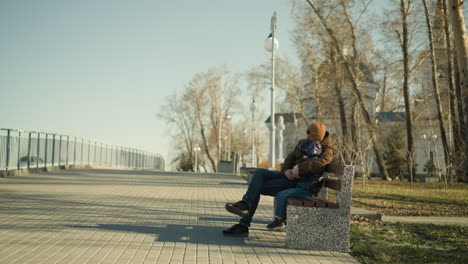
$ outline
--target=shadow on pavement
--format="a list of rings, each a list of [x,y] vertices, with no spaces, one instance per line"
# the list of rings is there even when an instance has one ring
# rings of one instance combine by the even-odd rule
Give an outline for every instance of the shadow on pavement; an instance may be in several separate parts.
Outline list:
[[[238,223],[238,218],[230,217],[199,217],[198,219],[201,221],[205,221],[222,222],[233,223]],[[266,220],[262,220],[254,219],[253,221],[254,223],[265,224],[265,225],[270,224],[271,221]],[[236,215],[235,217],[237,217]]]
[[[265,245],[260,243],[256,243],[257,237],[248,237],[244,238],[240,237],[224,237],[221,231],[228,228],[222,227],[205,226],[183,225],[176,225],[170,224],[166,226],[127,225],[123,224],[99,224],[96,226],[89,226],[81,225],[65,226],[73,228],[94,229],[125,232],[131,232],[144,234],[155,235],[155,241],[166,242],[177,242],[201,244],[235,245],[247,245],[253,247],[265,247]]]

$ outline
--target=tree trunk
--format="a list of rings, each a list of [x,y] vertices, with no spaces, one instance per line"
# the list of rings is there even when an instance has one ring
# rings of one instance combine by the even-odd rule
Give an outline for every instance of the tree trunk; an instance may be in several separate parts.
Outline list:
[[[465,115],[463,111],[463,105],[461,92],[460,77],[457,60],[455,54],[454,54],[452,58],[454,66],[454,76],[455,82],[454,80],[456,96],[458,100],[457,108],[458,118],[457,120],[459,124],[461,137],[461,146],[459,146],[459,151],[461,151],[457,153],[457,181],[464,181],[465,167],[464,168],[465,161],[465,150],[466,144],[464,140],[466,136],[465,123],[465,118],[464,120]]]
[[[381,107],[381,112],[385,112],[386,111],[385,104],[386,95],[387,79],[387,67],[385,67],[384,72],[383,82],[382,89]]]
[[[198,92],[194,95],[196,100],[197,116],[200,127],[200,133],[203,141],[205,152],[212,166],[214,172],[217,172],[217,167],[215,162],[209,150],[210,150],[206,137],[204,130],[204,125],[202,121],[201,110],[201,104],[200,95]]]
[[[451,160],[452,164],[457,168],[462,160],[457,159],[464,150],[464,142],[462,137],[460,123],[458,118],[456,106],[459,105],[460,99],[455,90],[454,80],[453,61],[453,53],[448,22],[447,0],[442,0],[443,17],[444,29],[445,40],[447,51],[447,79],[450,95],[450,110],[452,130],[452,136],[454,140],[454,148],[451,154]],[[453,174],[460,174],[455,171],[452,166],[450,177],[450,182],[453,183]]]
[[[339,83],[340,79],[336,74],[333,79],[333,85],[338,102],[339,111],[342,134],[343,142],[342,146],[343,148],[342,152],[345,164],[350,164],[349,149],[348,143],[349,145],[348,127],[346,115],[345,104],[342,94],[341,87]],[[341,68],[340,70],[336,59],[336,55],[333,47],[330,50],[330,56],[332,61],[333,69],[335,73],[341,72]]]
[[[407,139],[407,161],[408,171],[410,179],[412,185],[416,172],[414,146],[413,123],[413,113],[410,96],[409,79],[409,63],[408,40],[408,30],[407,17],[408,15],[406,7],[405,0],[400,0],[400,10],[402,17],[402,41],[401,45],[403,56],[404,75],[403,86],[403,90],[404,96],[406,117]]]
[[[351,160],[355,160],[360,156],[361,145],[358,145],[358,139],[359,137],[358,132],[358,128],[360,124],[357,123],[358,117],[357,100],[354,95],[350,100],[352,100],[351,105],[350,114],[351,112],[351,120],[353,120],[350,125],[350,139],[351,145],[356,147],[354,149],[350,148],[347,149],[350,153],[350,158]]]
[[[458,65],[456,55],[454,54],[452,58],[454,66],[454,75],[455,83],[454,81],[455,87],[456,96],[458,99],[457,109],[458,115],[458,120],[460,128],[461,139],[462,139],[464,145],[465,145],[464,140],[466,135],[465,124],[465,114],[463,110],[463,105],[461,88],[460,81],[460,74],[458,70]],[[461,151],[459,154],[464,156],[464,148],[462,153]]]
[[[375,129],[370,115],[366,108],[364,100],[362,95],[358,87],[357,80],[355,75],[349,64],[350,63],[345,63],[346,69],[350,77],[352,85],[352,89],[358,99],[359,104],[365,119],[371,142],[372,142],[378,165],[381,176],[385,179],[390,179],[382,154],[378,147],[377,142],[375,135]],[[328,25],[325,20],[316,7],[312,0],[307,0],[317,16],[318,16],[323,26],[324,26],[330,37],[333,41],[335,48],[338,52],[340,60],[347,62],[342,50],[337,39],[332,30]]]
[[[439,121],[439,126],[444,152],[444,159],[446,168],[450,168],[451,164],[450,159],[450,148],[448,145],[447,137],[444,125],[444,122],[442,114],[442,106],[440,101],[440,97],[439,86],[437,78],[438,78],[437,74],[438,74],[435,55],[433,35],[432,26],[430,22],[430,18],[426,0],[422,0],[424,8],[426,20],[429,41],[430,51],[430,55],[432,67],[431,66],[432,72],[432,83],[433,85],[438,117]]]
[[[467,63],[468,59],[468,48],[467,39],[462,6],[463,2],[462,0],[450,0],[450,7],[452,11],[452,25],[454,36],[454,46],[457,59],[458,69],[460,76],[460,82],[462,101],[463,104],[465,117],[467,116],[468,108],[468,67]],[[465,144],[465,151],[464,172],[463,181],[468,182],[468,144]],[[467,127],[468,122],[465,121],[465,129],[464,127],[465,135],[465,143],[468,142],[468,138]]]

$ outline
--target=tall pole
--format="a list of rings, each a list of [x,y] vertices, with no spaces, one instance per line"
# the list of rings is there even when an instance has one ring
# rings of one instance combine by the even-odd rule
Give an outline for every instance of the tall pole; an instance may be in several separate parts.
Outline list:
[[[284,141],[283,132],[285,128],[284,120],[283,116],[279,116],[278,123],[278,161],[283,162],[283,143]]]
[[[196,150],[194,151],[195,155],[195,162],[194,171],[197,172],[198,163],[198,159],[197,152],[199,151]]]
[[[228,135],[227,146],[228,144],[227,151],[228,149],[227,154],[227,159],[228,161],[232,161],[231,158],[231,118],[233,117],[229,116],[228,117]]]
[[[270,137],[270,169],[275,169],[275,140],[276,136],[275,131],[276,130],[275,123],[275,40],[276,18],[276,13],[275,11],[271,19],[271,38],[272,52],[271,50],[272,55],[271,60],[272,64],[271,85],[271,116]]]
[[[195,156],[195,162],[193,170],[194,172],[198,172],[198,152],[202,150],[201,149],[198,145],[196,145],[193,147],[193,151]]]
[[[457,61],[458,72],[460,76],[459,80],[459,84],[461,91],[461,102],[463,106],[465,116],[461,118],[465,120],[465,126],[462,130],[465,142],[465,161],[463,173],[465,175],[459,175],[459,180],[468,182],[468,120],[466,119],[468,114],[468,44],[463,9],[463,0],[448,0],[449,10],[449,14],[451,18],[454,38],[454,48]]]
[[[256,109],[255,99],[254,98],[250,106],[250,109],[252,113],[251,128],[251,167],[256,167],[255,160],[255,147],[254,140],[255,134],[254,117],[254,113]]]

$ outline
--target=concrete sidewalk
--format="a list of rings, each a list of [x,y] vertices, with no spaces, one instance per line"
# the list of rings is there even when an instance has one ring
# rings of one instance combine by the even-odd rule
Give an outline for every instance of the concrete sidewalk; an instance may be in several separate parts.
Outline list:
[[[0,178],[0,263],[204,263],[359,263],[348,254],[331,252],[284,249],[284,233],[267,231],[265,226],[271,220],[272,198],[263,196],[248,238],[231,238],[222,236],[221,231],[237,222],[238,218],[227,213],[224,208],[226,201],[239,201],[246,187],[245,182],[237,176],[226,174],[197,174],[94,169],[77,169],[16,177]]]

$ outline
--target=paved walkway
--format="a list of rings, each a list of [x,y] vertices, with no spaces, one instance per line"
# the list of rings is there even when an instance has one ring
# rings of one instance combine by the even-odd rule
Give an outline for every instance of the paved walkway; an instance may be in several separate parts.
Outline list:
[[[224,202],[238,200],[247,186],[240,177],[226,174],[190,174],[163,172],[144,172],[138,171],[77,169],[16,177],[0,178],[0,263],[174,263],[359,263],[347,253],[294,250],[284,248],[284,233],[267,231],[264,226],[271,220],[272,201],[271,197],[262,198],[249,238],[231,238],[222,236],[221,231],[238,221],[236,217],[225,212]]]

